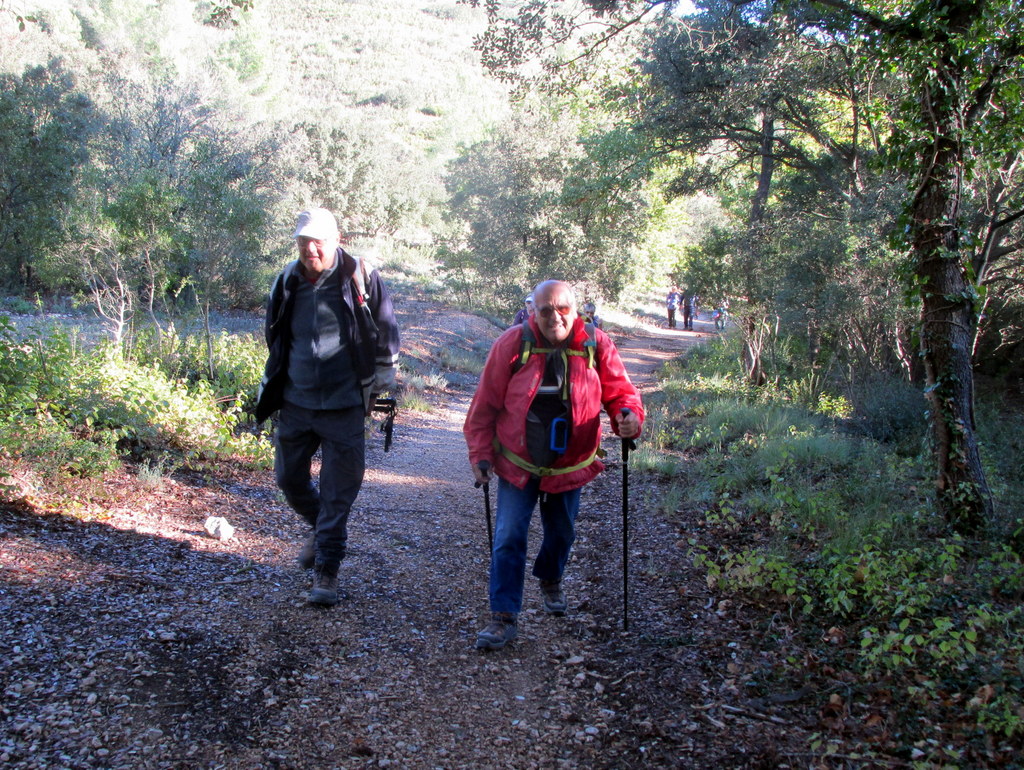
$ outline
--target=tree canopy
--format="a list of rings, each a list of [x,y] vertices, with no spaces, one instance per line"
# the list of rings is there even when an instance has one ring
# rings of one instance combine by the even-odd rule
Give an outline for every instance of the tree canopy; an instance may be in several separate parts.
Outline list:
[[[765,377],[760,358],[768,316],[775,315],[804,328],[808,352],[815,362],[824,348],[852,360],[892,366],[921,383],[929,399],[939,504],[953,527],[975,530],[991,513],[991,502],[977,446],[973,402],[973,359],[982,308],[1014,301],[992,296],[1013,282],[1001,266],[1013,263],[1019,247],[1020,185],[1015,183],[1022,142],[1022,11],[1018,3],[968,0],[946,4],[713,0],[697,3],[694,15],[682,16],[674,2],[591,0],[581,15],[574,3],[534,0],[510,15],[488,4],[489,30],[477,40],[488,66],[501,78],[574,93],[592,60],[615,38],[643,28],[647,39],[637,61],[645,78],[633,85],[632,129],[652,142],[644,157],[682,157],[668,189],[678,196],[703,191],[720,196],[735,217],[725,236],[709,232],[703,246],[693,249],[682,275],[698,283],[716,274],[716,289],[736,297],[747,344],[746,361],[752,381]],[[908,316],[904,296],[917,317]],[[894,278],[905,291],[892,291]],[[528,69],[539,58],[541,71]]]

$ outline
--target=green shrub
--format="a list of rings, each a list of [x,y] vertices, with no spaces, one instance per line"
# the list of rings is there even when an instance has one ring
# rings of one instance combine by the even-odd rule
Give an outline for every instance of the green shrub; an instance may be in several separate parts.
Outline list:
[[[183,380],[170,379],[157,365],[143,366],[126,361],[108,350],[100,365],[78,382],[78,398],[69,407],[74,410],[76,420],[85,424],[103,426],[116,430],[123,438],[148,448],[171,448],[192,456],[203,458],[235,454],[258,463],[269,463],[270,450],[265,441],[244,432],[235,432],[241,408],[236,405],[224,410],[219,408],[215,394],[208,382],[200,381],[190,386]]]
[[[214,396],[220,403],[237,404],[245,411],[253,410],[267,355],[265,342],[258,335],[220,332],[212,336],[208,347],[205,333],[181,336],[172,324],[158,335],[154,329],[148,328],[136,335],[130,357],[143,365],[157,365],[169,378],[186,380],[190,383],[206,382],[210,384]]]
[[[650,398],[645,401],[645,418],[643,432],[643,439],[639,448],[654,452],[659,452],[667,449],[682,448],[687,445],[685,430],[685,412],[681,409],[671,411],[663,399]]]
[[[121,466],[116,449],[116,435],[110,432],[71,428],[63,421],[48,412],[41,412],[33,415],[14,415],[0,423],[0,447],[12,458],[30,462],[35,473],[45,480],[52,481],[67,478],[99,478]]]
[[[41,300],[37,294],[35,303],[21,296],[10,296],[0,298],[0,312],[4,312],[19,315],[32,315],[41,311],[42,307]]]
[[[415,374],[411,373],[403,376],[402,383],[408,391],[417,392],[421,392],[431,390],[442,391],[446,390],[449,384],[448,380],[445,375],[439,372],[434,371],[428,374]]]
[[[685,355],[663,366],[663,375],[667,377],[676,377],[685,372],[697,372],[706,377],[735,377],[739,372],[739,363],[741,359],[742,341],[739,336],[724,335],[706,343],[690,348]]]
[[[795,404],[815,413],[834,418],[848,418],[853,415],[853,407],[845,396],[835,394],[827,391],[824,376],[819,372],[813,372],[801,378],[786,381],[782,383],[781,390]]]
[[[8,316],[0,316],[0,408],[9,413],[23,409],[34,401],[34,390],[30,385],[36,374],[37,368],[33,361],[34,354],[32,345],[17,339],[13,325]]]
[[[1024,461],[1024,420],[1003,405],[978,408],[983,460],[999,512],[988,530],[971,541],[940,537],[943,522],[931,503],[933,487],[925,447],[925,400],[917,388],[880,376],[863,381],[842,397],[821,377],[803,374],[760,389],[745,386],[737,366],[729,368],[722,348],[711,348],[668,366],[657,417],[689,439],[688,462],[681,465],[683,506],[706,511],[703,526],[692,531],[691,555],[713,589],[753,603],[766,604],[791,618],[777,639],[790,644],[803,635],[804,653],[870,689],[878,684],[896,695],[893,719],[905,724],[953,713],[983,742],[1024,737],[1024,609],[1024,520],[1019,513],[1024,494],[1018,472]],[[784,344],[776,349],[775,371],[800,371],[785,358],[792,353]],[[950,749],[952,761],[965,759]],[[821,629],[830,629],[822,644]]]
[[[800,409],[772,404],[743,402],[724,398],[707,403],[705,413],[693,433],[690,445],[703,448],[710,447],[721,448],[743,437],[776,436],[790,436],[800,433],[812,432],[821,426],[820,420]]]
[[[1024,486],[1021,482],[1021,469],[1024,465],[1024,415],[1009,411],[1001,405],[982,400],[978,405],[978,435],[986,477],[994,496],[1001,501],[990,529],[994,537],[1010,538],[1017,542],[1019,552],[1024,554],[1024,521],[1020,517],[1020,512],[1024,510]]]
[[[462,372],[474,375],[482,374],[486,356],[476,352],[471,352],[450,348],[443,348],[437,351],[438,363],[445,369],[452,371]]]
[[[199,360],[199,344],[194,337],[183,341],[172,334],[164,337],[161,344],[146,348],[151,362],[145,365],[123,358],[117,348],[107,345],[88,350],[80,348],[75,334],[61,331],[20,339],[7,319],[0,318],[0,406],[6,416],[0,426],[0,452],[12,462],[25,463],[25,472],[47,484],[61,486],[67,478],[95,479],[119,466],[118,448],[131,448],[140,455],[165,457],[164,464],[233,456],[263,467],[270,465],[272,453],[268,440],[240,429],[244,399],[236,394],[254,392],[264,354],[254,338],[223,334],[216,339],[215,360],[218,364],[216,383],[170,376],[161,368],[172,364],[180,372],[192,371],[192,362]],[[182,458],[171,462],[171,454]],[[153,468],[163,472],[163,464]]]
[[[927,427],[926,416],[927,404],[921,389],[903,381],[885,377],[868,375],[851,385],[850,400],[852,404],[853,414],[849,427],[877,441],[896,444],[904,444],[907,452],[916,453]]]
[[[417,393],[407,393],[403,395],[400,405],[402,409],[407,410],[421,412],[431,412],[431,406],[429,402]]]
[[[630,453],[630,464],[636,471],[652,471],[665,476],[672,476],[676,473],[678,466],[678,460],[645,443],[640,443],[635,451]]]
[[[6,317],[0,317],[0,405],[6,412],[33,411],[37,408],[46,410],[48,404],[59,403],[68,398],[68,384],[82,370],[86,356],[73,332],[34,327],[19,335]]]

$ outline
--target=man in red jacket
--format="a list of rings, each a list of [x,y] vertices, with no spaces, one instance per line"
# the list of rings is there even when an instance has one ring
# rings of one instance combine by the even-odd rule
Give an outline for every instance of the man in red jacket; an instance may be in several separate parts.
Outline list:
[[[567,283],[552,280],[541,283],[534,291],[535,312],[525,325],[510,328],[497,339],[489,354],[463,428],[476,481],[487,484],[492,470],[498,477],[497,508],[489,586],[491,621],[478,635],[475,647],[486,650],[500,649],[517,636],[517,617],[522,605],[528,530],[533,511],[539,498],[544,538],[534,564],[533,575],[539,579],[546,613],[564,616],[567,606],[561,580],[575,535],[574,523],[579,507],[581,488],[604,469],[598,455],[601,437],[601,410],[607,411],[614,433],[625,438],[635,438],[640,432],[644,416],[641,400],[611,339],[602,331],[587,325],[578,317],[574,293]]]

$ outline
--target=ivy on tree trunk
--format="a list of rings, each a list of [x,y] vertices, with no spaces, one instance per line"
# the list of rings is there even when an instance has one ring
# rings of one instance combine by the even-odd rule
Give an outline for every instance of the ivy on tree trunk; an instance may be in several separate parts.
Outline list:
[[[965,272],[959,227],[962,160],[957,142],[941,136],[939,142],[943,149],[935,155],[934,169],[927,176],[909,207],[910,229],[909,242],[914,255],[921,307],[920,336],[920,354],[924,367],[936,464],[936,484],[940,507],[949,522],[962,531],[972,531],[982,525],[991,513],[991,498],[981,460],[974,421],[972,354],[975,324],[974,298],[976,293]]]

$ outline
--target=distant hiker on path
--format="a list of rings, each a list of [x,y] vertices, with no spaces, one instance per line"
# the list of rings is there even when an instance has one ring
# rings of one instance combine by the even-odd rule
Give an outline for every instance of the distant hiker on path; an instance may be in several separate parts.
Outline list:
[[[572,287],[562,281],[544,281],[535,290],[536,313],[526,325],[507,330],[493,343],[463,427],[476,482],[489,484],[492,469],[498,478],[497,507],[489,583],[491,622],[477,635],[477,649],[498,650],[517,637],[517,616],[522,608],[529,524],[539,498],[544,536],[532,572],[539,580],[545,612],[563,616],[568,608],[561,580],[574,538],[581,488],[605,468],[597,455],[601,443],[601,408],[608,413],[614,433],[628,439],[640,434],[644,415],[641,400],[610,337],[578,317]]]
[[[276,481],[290,505],[313,529],[298,558],[299,567],[315,570],[309,602],[329,606],[338,603],[338,568],[346,553],[348,515],[361,487],[365,465],[364,419],[378,393],[394,388],[399,336],[391,300],[377,270],[369,271],[363,262],[340,248],[340,233],[333,214],[322,207],[300,213],[294,233],[299,258],[289,263],[274,280],[267,308],[265,333],[269,354],[255,412],[259,422],[279,410],[274,456]],[[311,480],[311,461],[318,448],[323,452],[319,491]]]
[[[518,310],[513,320],[512,325],[518,325],[524,323],[534,312],[534,295],[531,293],[524,298],[524,306]]]
[[[697,304],[698,300],[696,294],[688,293],[683,301],[683,311],[684,329],[693,330],[693,320],[697,313]]]
[[[675,314],[682,301],[682,296],[677,287],[673,287],[666,297],[666,303],[668,326],[669,329],[676,329],[676,323]]]
[[[728,316],[728,306],[729,304],[727,299],[723,299],[713,313],[713,318],[716,330],[724,330]]]
[[[588,301],[583,305],[583,309],[581,316],[585,323],[592,323],[599,329],[603,328],[603,321],[597,314],[597,309],[594,302]]]

